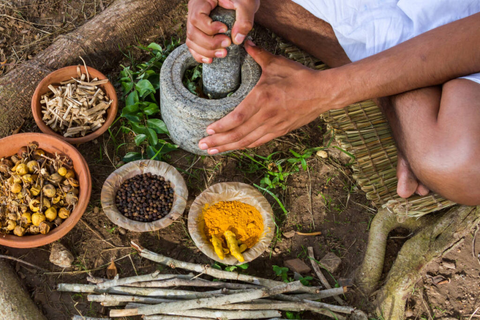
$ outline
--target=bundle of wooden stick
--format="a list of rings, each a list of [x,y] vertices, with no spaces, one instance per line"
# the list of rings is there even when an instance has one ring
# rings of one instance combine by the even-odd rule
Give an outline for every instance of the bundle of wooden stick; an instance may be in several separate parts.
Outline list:
[[[161,274],[157,272],[151,274],[111,280],[89,277],[88,281],[92,284],[58,284],[58,291],[89,293],[88,301],[101,303],[102,306],[113,307],[125,307],[121,309],[110,309],[110,318],[134,316],[142,315],[144,319],[156,320],[163,319],[259,319],[267,318],[274,319],[281,317],[281,311],[310,311],[340,320],[347,319],[347,315],[364,313],[352,307],[335,305],[316,301],[330,297],[338,297],[347,291],[346,287],[327,289],[323,290],[319,287],[309,287],[302,285],[299,281],[288,283],[242,274],[215,269],[208,266],[179,261],[147,250],[132,242],[132,246],[139,252],[140,256],[176,269],[182,269],[198,273],[196,276],[192,273],[184,275],[176,274]],[[224,281],[212,281],[201,278],[204,274]],[[235,284],[224,280],[236,280]],[[200,287],[209,291],[197,291]]]
[[[51,129],[61,134],[65,137],[75,137],[82,136],[95,131],[101,127],[105,121],[106,113],[112,102],[105,93],[99,86],[108,82],[108,79],[99,80],[96,78],[90,79],[87,68],[87,74],[83,74],[78,66],[77,71],[79,77],[60,82],[60,86],[56,87],[49,85],[50,92],[43,95],[41,102],[43,116],[42,119]]]

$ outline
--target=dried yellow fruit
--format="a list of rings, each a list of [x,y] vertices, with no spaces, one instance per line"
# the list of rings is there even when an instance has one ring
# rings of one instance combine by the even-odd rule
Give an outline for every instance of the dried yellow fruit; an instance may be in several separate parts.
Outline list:
[[[65,175],[66,180],[67,179],[76,177],[75,176],[75,172],[73,170],[69,169]]]
[[[32,223],[32,215],[31,213],[27,211],[28,212],[23,213],[21,217],[21,223],[24,225],[28,225]]]
[[[21,163],[17,165],[15,170],[17,174],[21,175],[22,176],[28,173],[29,172],[26,164],[25,163]]]
[[[41,189],[39,185],[35,185],[31,187],[30,191],[33,196],[38,196],[36,195],[40,194]]]
[[[59,203],[61,201],[62,197],[60,194],[59,196],[52,198],[52,203],[55,204]]]
[[[50,231],[52,226],[51,223],[45,222],[46,221],[42,222],[41,222],[39,226],[40,230],[40,233],[46,235],[44,234],[48,234]]]
[[[55,207],[51,207],[45,211],[45,216],[47,220],[52,221],[56,219],[57,217],[57,211]]]
[[[40,201],[36,199],[34,199],[29,202],[29,207],[32,212],[38,212],[40,209]]]
[[[51,207],[51,203],[48,198],[45,197],[43,198],[42,209],[47,209]]]
[[[22,189],[22,186],[18,183],[14,183],[11,187],[11,189],[10,187],[11,192],[16,193],[20,193]]]
[[[43,194],[48,197],[51,198],[53,198],[56,194],[56,189],[53,185],[49,184],[45,184],[43,188]]]
[[[36,226],[40,226],[41,222],[45,221],[46,219],[45,215],[44,215],[41,213],[34,213],[32,216],[32,224]]]
[[[22,237],[25,234],[26,230],[26,229],[20,226],[16,226],[13,232],[16,236]]]
[[[33,183],[33,180],[32,175],[28,174],[26,174],[22,176],[22,180],[26,183],[31,184],[29,183]]]
[[[61,207],[58,213],[58,217],[60,217],[62,219],[67,219],[70,215],[70,211],[67,209],[62,207],[62,209]]]
[[[76,205],[78,201],[78,197],[75,194],[71,193],[67,193],[65,200],[67,204],[72,205]]]
[[[55,184],[60,183],[63,179],[63,177],[57,173],[55,173],[51,175],[48,179],[50,181],[54,183]]]
[[[32,234],[36,234],[40,233],[40,229],[39,227],[34,225],[30,225],[28,229],[27,230],[28,233]]]
[[[8,220],[7,223],[7,230],[11,230],[10,231],[14,230],[17,225],[16,221],[14,220]]]
[[[45,155],[45,151],[41,149],[39,149],[37,148],[34,152],[34,158],[38,159],[37,160],[42,158],[43,155]]]
[[[68,170],[64,167],[60,167],[57,172],[59,174],[62,176],[65,176],[66,175]]]
[[[39,170],[40,168],[38,161],[34,160],[27,162],[27,167],[30,173],[33,173]]]

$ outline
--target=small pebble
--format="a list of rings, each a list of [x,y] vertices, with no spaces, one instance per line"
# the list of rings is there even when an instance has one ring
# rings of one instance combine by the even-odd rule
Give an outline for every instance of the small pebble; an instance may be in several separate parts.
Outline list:
[[[317,151],[316,155],[321,158],[325,159],[328,158],[328,154],[327,151],[323,150],[318,150],[320,151]]]

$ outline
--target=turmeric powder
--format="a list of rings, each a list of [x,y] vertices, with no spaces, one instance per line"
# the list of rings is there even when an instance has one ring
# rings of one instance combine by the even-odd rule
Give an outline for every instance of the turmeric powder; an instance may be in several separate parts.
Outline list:
[[[222,241],[224,248],[228,248],[224,235],[227,230],[233,232],[237,240],[242,244],[240,249],[245,249],[253,247],[259,240],[264,228],[263,223],[263,219],[259,211],[254,206],[237,201],[222,201],[210,206],[206,205],[203,210],[203,214],[205,225],[205,233],[207,238],[210,239],[214,236]]]

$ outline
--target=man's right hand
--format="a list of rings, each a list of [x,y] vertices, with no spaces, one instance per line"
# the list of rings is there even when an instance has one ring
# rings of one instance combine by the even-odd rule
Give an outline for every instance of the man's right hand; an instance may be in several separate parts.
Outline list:
[[[213,57],[222,58],[226,56],[227,52],[225,48],[231,45],[232,41],[236,44],[242,44],[249,31],[253,28],[254,16],[260,5],[260,0],[190,0],[188,6],[187,37],[186,43],[192,55],[198,63],[211,63]],[[232,29],[232,39],[226,35],[218,34],[227,32],[227,26],[220,22],[214,21],[209,17],[210,13],[217,5],[227,9],[231,9],[236,10],[236,21]]]

